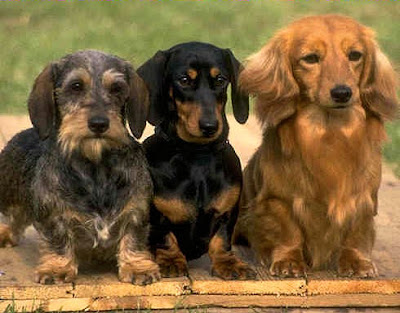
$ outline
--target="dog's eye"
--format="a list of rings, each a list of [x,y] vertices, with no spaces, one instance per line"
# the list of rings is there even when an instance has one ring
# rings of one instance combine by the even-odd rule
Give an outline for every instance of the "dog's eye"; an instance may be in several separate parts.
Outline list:
[[[182,86],[189,86],[191,81],[190,82],[190,78],[188,76],[184,75],[185,76],[181,76],[178,80],[179,84]]]
[[[358,51],[354,51],[356,50],[352,51],[348,54],[348,59],[351,61],[357,61],[362,57],[362,53]]]
[[[123,90],[123,86],[119,83],[115,83],[111,84],[110,88],[110,92],[114,94],[118,94],[122,92]]]
[[[317,54],[313,53],[309,54],[303,57],[302,60],[303,60],[307,63],[310,64],[314,64],[319,62],[320,58]]]
[[[78,91],[82,91],[84,89],[83,82],[79,81],[75,81],[71,82],[69,86],[71,90],[78,92]]]
[[[215,85],[220,86],[224,85],[226,80],[225,77],[221,76],[223,75],[218,75],[215,79]]]

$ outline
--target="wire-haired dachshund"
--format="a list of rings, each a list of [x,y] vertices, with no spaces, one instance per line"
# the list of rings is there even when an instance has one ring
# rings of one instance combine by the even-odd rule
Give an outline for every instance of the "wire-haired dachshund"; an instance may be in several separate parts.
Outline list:
[[[68,55],[57,62],[49,64],[36,79],[28,101],[29,112],[34,128],[23,131],[12,139],[0,154],[0,212],[10,219],[8,225],[0,223],[0,246],[15,245],[27,226],[33,223],[43,242],[43,249],[34,279],[41,284],[73,281],[77,274],[79,261],[93,258],[107,260],[117,259],[120,281],[138,284],[147,284],[160,279],[159,267],[153,260],[148,248],[149,216],[149,205],[153,190],[151,179],[143,151],[138,142],[130,136],[125,125],[127,120],[134,135],[139,139],[145,126],[148,104],[148,92],[143,82],[129,63],[119,58],[98,51],[88,50]]]
[[[240,93],[237,87],[237,79],[241,65],[229,49],[221,49],[209,44],[193,42],[176,45],[165,51],[159,51],[138,69],[138,73],[146,83],[150,91],[150,105],[148,121],[156,127],[155,134],[144,141],[145,152],[149,163],[154,186],[155,196],[152,203],[150,216],[151,224],[150,245],[154,252],[162,275],[169,277],[185,275],[187,271],[187,260],[196,259],[208,251],[212,264],[212,273],[224,279],[246,279],[255,277],[253,270],[231,252],[231,236],[238,212],[238,202],[242,184],[241,162],[228,141],[228,125],[224,110],[227,99],[227,87],[231,83],[233,110],[236,120],[242,124],[247,120],[249,107],[248,96]]]

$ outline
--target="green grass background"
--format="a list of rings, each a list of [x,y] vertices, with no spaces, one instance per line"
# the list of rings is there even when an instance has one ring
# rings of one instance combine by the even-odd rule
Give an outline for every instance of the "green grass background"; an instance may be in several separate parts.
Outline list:
[[[137,66],[153,55],[159,49],[166,49],[179,42],[195,40],[210,42],[218,46],[231,48],[240,60],[257,50],[280,28],[297,18],[313,14],[337,13],[351,16],[376,30],[379,43],[395,65],[400,65],[400,1],[396,0],[297,0],[293,1],[263,0],[236,1],[228,0],[200,0],[196,1],[170,0],[148,1],[144,0],[88,1],[25,1],[0,1],[0,114],[26,114],[26,100],[33,81],[36,76],[47,63],[75,50],[91,48],[103,50],[120,56],[131,61]],[[394,122],[387,127],[391,140],[385,147],[385,155],[388,161],[397,163],[400,169],[400,122]]]

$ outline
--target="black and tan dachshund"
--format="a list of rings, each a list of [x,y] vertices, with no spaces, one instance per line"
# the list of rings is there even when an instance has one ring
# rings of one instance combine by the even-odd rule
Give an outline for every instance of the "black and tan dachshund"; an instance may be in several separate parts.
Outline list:
[[[92,50],[87,50],[74,53],[48,65],[36,79],[28,102],[29,112],[34,128],[23,131],[12,139],[0,154],[0,212],[10,219],[8,224],[0,224],[0,247],[16,245],[20,236],[28,225],[33,223],[41,236],[43,248],[34,279],[39,283],[70,282],[76,278],[79,263],[91,258],[118,262],[119,277],[121,281],[147,285],[160,278],[159,268],[148,249],[149,219],[149,204],[153,191],[151,178],[142,148],[136,140],[130,136],[125,126],[127,120],[135,137],[140,137],[145,126],[148,103],[148,94],[145,85],[129,63],[115,56]]]
[[[155,133],[143,143],[149,164],[155,190],[150,217],[151,222],[150,243],[163,276],[170,277],[185,275],[188,269],[186,260],[195,259],[208,252],[212,265],[212,274],[225,279],[249,279],[255,276],[253,270],[231,252],[231,236],[238,212],[238,203],[242,182],[242,177],[240,161],[233,148],[228,141],[228,125],[224,110],[227,99],[227,87],[231,83],[233,110],[237,122],[243,123],[247,120],[249,108],[248,96],[240,93],[237,87],[237,79],[241,65],[229,49],[221,49],[209,44],[197,42],[190,42],[175,46],[165,51],[159,51],[138,69],[138,73],[146,83],[150,91],[150,109],[148,121],[156,126]]]

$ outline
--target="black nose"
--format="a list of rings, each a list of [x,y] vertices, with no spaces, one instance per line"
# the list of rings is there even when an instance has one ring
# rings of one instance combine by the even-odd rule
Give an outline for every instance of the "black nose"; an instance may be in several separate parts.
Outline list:
[[[205,137],[210,137],[216,133],[218,129],[218,120],[210,120],[204,121],[200,120],[199,123],[199,127]]]
[[[97,134],[101,134],[107,131],[108,130],[110,121],[109,120],[107,117],[97,116],[93,116],[95,117],[91,117],[88,121],[88,126],[91,131]]]
[[[345,103],[350,100],[351,96],[352,96],[352,92],[351,88],[345,85],[338,85],[330,91],[332,99],[336,102],[339,103]]]

